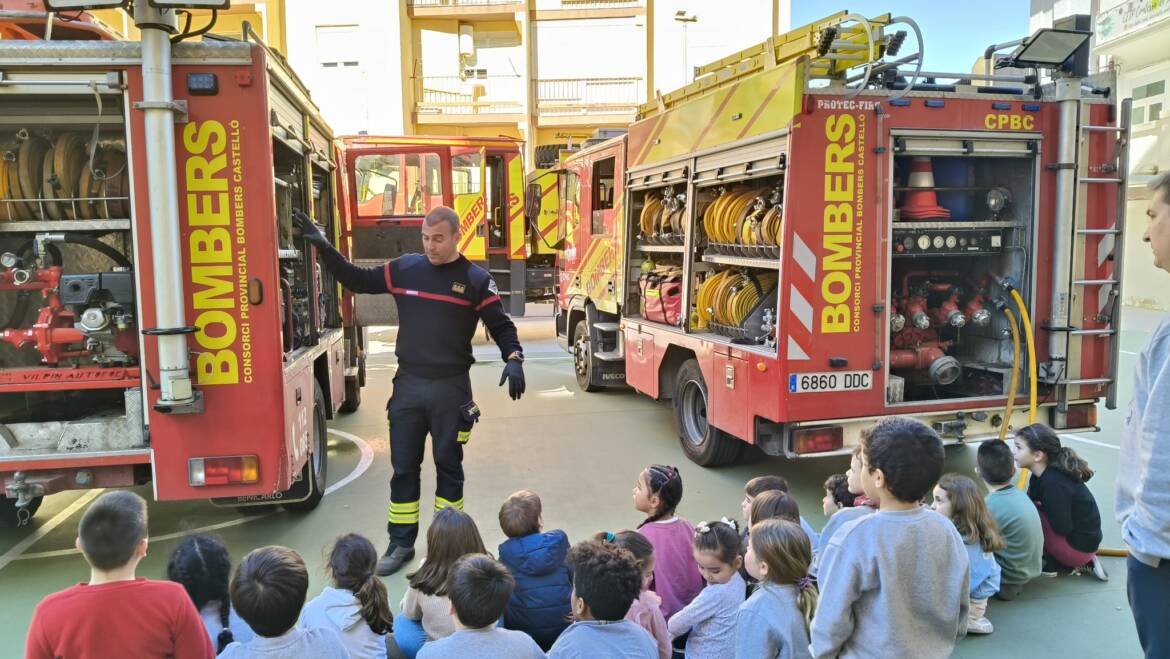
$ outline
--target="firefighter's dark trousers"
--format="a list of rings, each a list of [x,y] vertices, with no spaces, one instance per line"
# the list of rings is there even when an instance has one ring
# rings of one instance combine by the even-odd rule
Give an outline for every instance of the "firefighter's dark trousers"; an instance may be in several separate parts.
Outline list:
[[[465,374],[441,379],[422,378],[399,370],[394,378],[392,394],[388,404],[391,459],[393,471],[388,517],[388,531],[393,545],[412,548],[418,535],[421,484],[420,477],[427,435],[432,437],[432,454],[437,476],[434,507],[436,511],[448,506],[462,510],[464,475],[462,464],[463,445],[469,439],[472,422],[464,416],[463,407],[472,400],[469,375]]]

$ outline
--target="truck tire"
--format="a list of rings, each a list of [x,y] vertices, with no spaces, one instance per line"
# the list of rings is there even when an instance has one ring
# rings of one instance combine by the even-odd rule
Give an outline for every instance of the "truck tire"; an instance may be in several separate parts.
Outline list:
[[[21,525],[20,516],[17,511],[16,500],[5,497],[0,497],[0,528],[5,528],[10,529],[19,527]],[[25,520],[26,524],[33,517],[39,508],[43,500],[43,496],[35,496],[27,506],[28,516]]]
[[[324,395],[319,383],[315,383],[314,394],[312,453],[302,470],[301,478],[312,478],[313,491],[307,499],[301,501],[285,503],[284,507],[288,510],[294,512],[307,512],[316,508],[323,497],[327,485],[326,481],[327,469],[327,442],[326,403]]]
[[[586,392],[597,392],[602,388],[594,383],[595,362],[592,354],[589,321],[583,318],[574,326],[573,335],[573,344],[574,368],[577,382],[580,389]]]
[[[743,452],[744,442],[710,425],[707,420],[708,390],[698,363],[695,359],[689,359],[681,365],[676,379],[673,402],[680,443],[687,457],[700,466],[709,467],[724,465],[735,462]]]
[[[360,380],[358,376],[345,378],[345,399],[339,409],[339,413],[348,414],[355,412],[361,406],[361,389]]]
[[[567,148],[568,144],[552,144],[548,145],[539,145],[534,148],[534,159],[536,167],[542,169],[550,169],[558,164],[560,150]]]

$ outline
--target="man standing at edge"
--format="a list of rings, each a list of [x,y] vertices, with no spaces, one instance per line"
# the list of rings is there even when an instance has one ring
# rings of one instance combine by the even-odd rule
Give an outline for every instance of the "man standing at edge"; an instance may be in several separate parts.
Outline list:
[[[459,238],[459,217],[450,207],[438,207],[427,213],[421,228],[424,254],[406,254],[373,269],[355,266],[339,253],[307,215],[297,210],[293,217],[304,238],[317,246],[325,266],[344,288],[359,294],[393,294],[399,310],[399,326],[395,352],[398,364],[388,405],[392,475],[388,520],[390,544],[376,566],[378,576],[392,575],[415,556],[414,545],[418,534],[421,466],[428,432],[432,439],[432,452],[437,475],[435,510],[449,506],[463,510],[463,448],[480,413],[472,398],[469,370],[474,361],[470,342],[481,318],[506,361],[500,384],[508,382],[511,399],[518,400],[525,390],[522,350],[515,326],[505,313],[491,274],[466,259],[457,249]]]
[[[1123,539],[1129,547],[1127,592],[1142,647],[1147,658],[1170,658],[1170,556],[1170,316],[1166,316],[1148,339],[1139,356],[1135,376],[1135,389],[1128,413],[1120,453],[1115,507],[1116,517],[1122,526]],[[1170,174],[1163,174],[1151,184],[1153,193],[1147,212],[1149,220],[1143,238],[1151,247],[1155,266],[1170,273]]]

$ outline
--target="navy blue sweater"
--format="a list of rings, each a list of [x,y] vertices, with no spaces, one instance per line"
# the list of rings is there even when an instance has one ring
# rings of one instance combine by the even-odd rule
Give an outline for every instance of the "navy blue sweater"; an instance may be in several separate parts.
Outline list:
[[[1028,495],[1046,516],[1053,531],[1066,538],[1071,547],[1085,553],[1096,552],[1102,540],[1102,531],[1099,509],[1093,496],[1085,484],[1073,477],[1049,466],[1040,477],[1031,476]]]
[[[566,560],[570,545],[567,536],[561,529],[544,533],[537,533],[507,540],[499,546],[500,560],[511,572],[517,583],[504,614],[505,628],[527,632],[543,650],[548,650],[568,625],[571,608],[570,601],[572,586]]]
[[[521,349],[515,326],[505,313],[494,281],[488,272],[460,255],[454,262],[435,266],[423,254],[407,254],[389,261],[380,267],[365,268],[354,265],[332,247],[322,247],[319,252],[326,267],[347,290],[363,294],[393,293],[398,308],[399,324],[395,352],[400,368],[413,375],[429,378],[444,378],[465,374],[475,362],[470,344],[481,318],[504,358]]]

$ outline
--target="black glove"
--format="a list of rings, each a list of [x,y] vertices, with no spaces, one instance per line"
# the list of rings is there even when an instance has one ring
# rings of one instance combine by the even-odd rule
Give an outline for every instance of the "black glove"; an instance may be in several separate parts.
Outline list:
[[[525,391],[525,378],[521,362],[518,360],[508,360],[505,366],[499,382],[499,386],[503,386],[506,380],[508,383],[508,389],[510,397],[514,400],[519,400]]]
[[[300,210],[294,210],[292,216],[294,223],[300,231],[303,237],[311,243],[321,246],[329,246],[330,244],[328,239],[316,225],[309,216]]]

